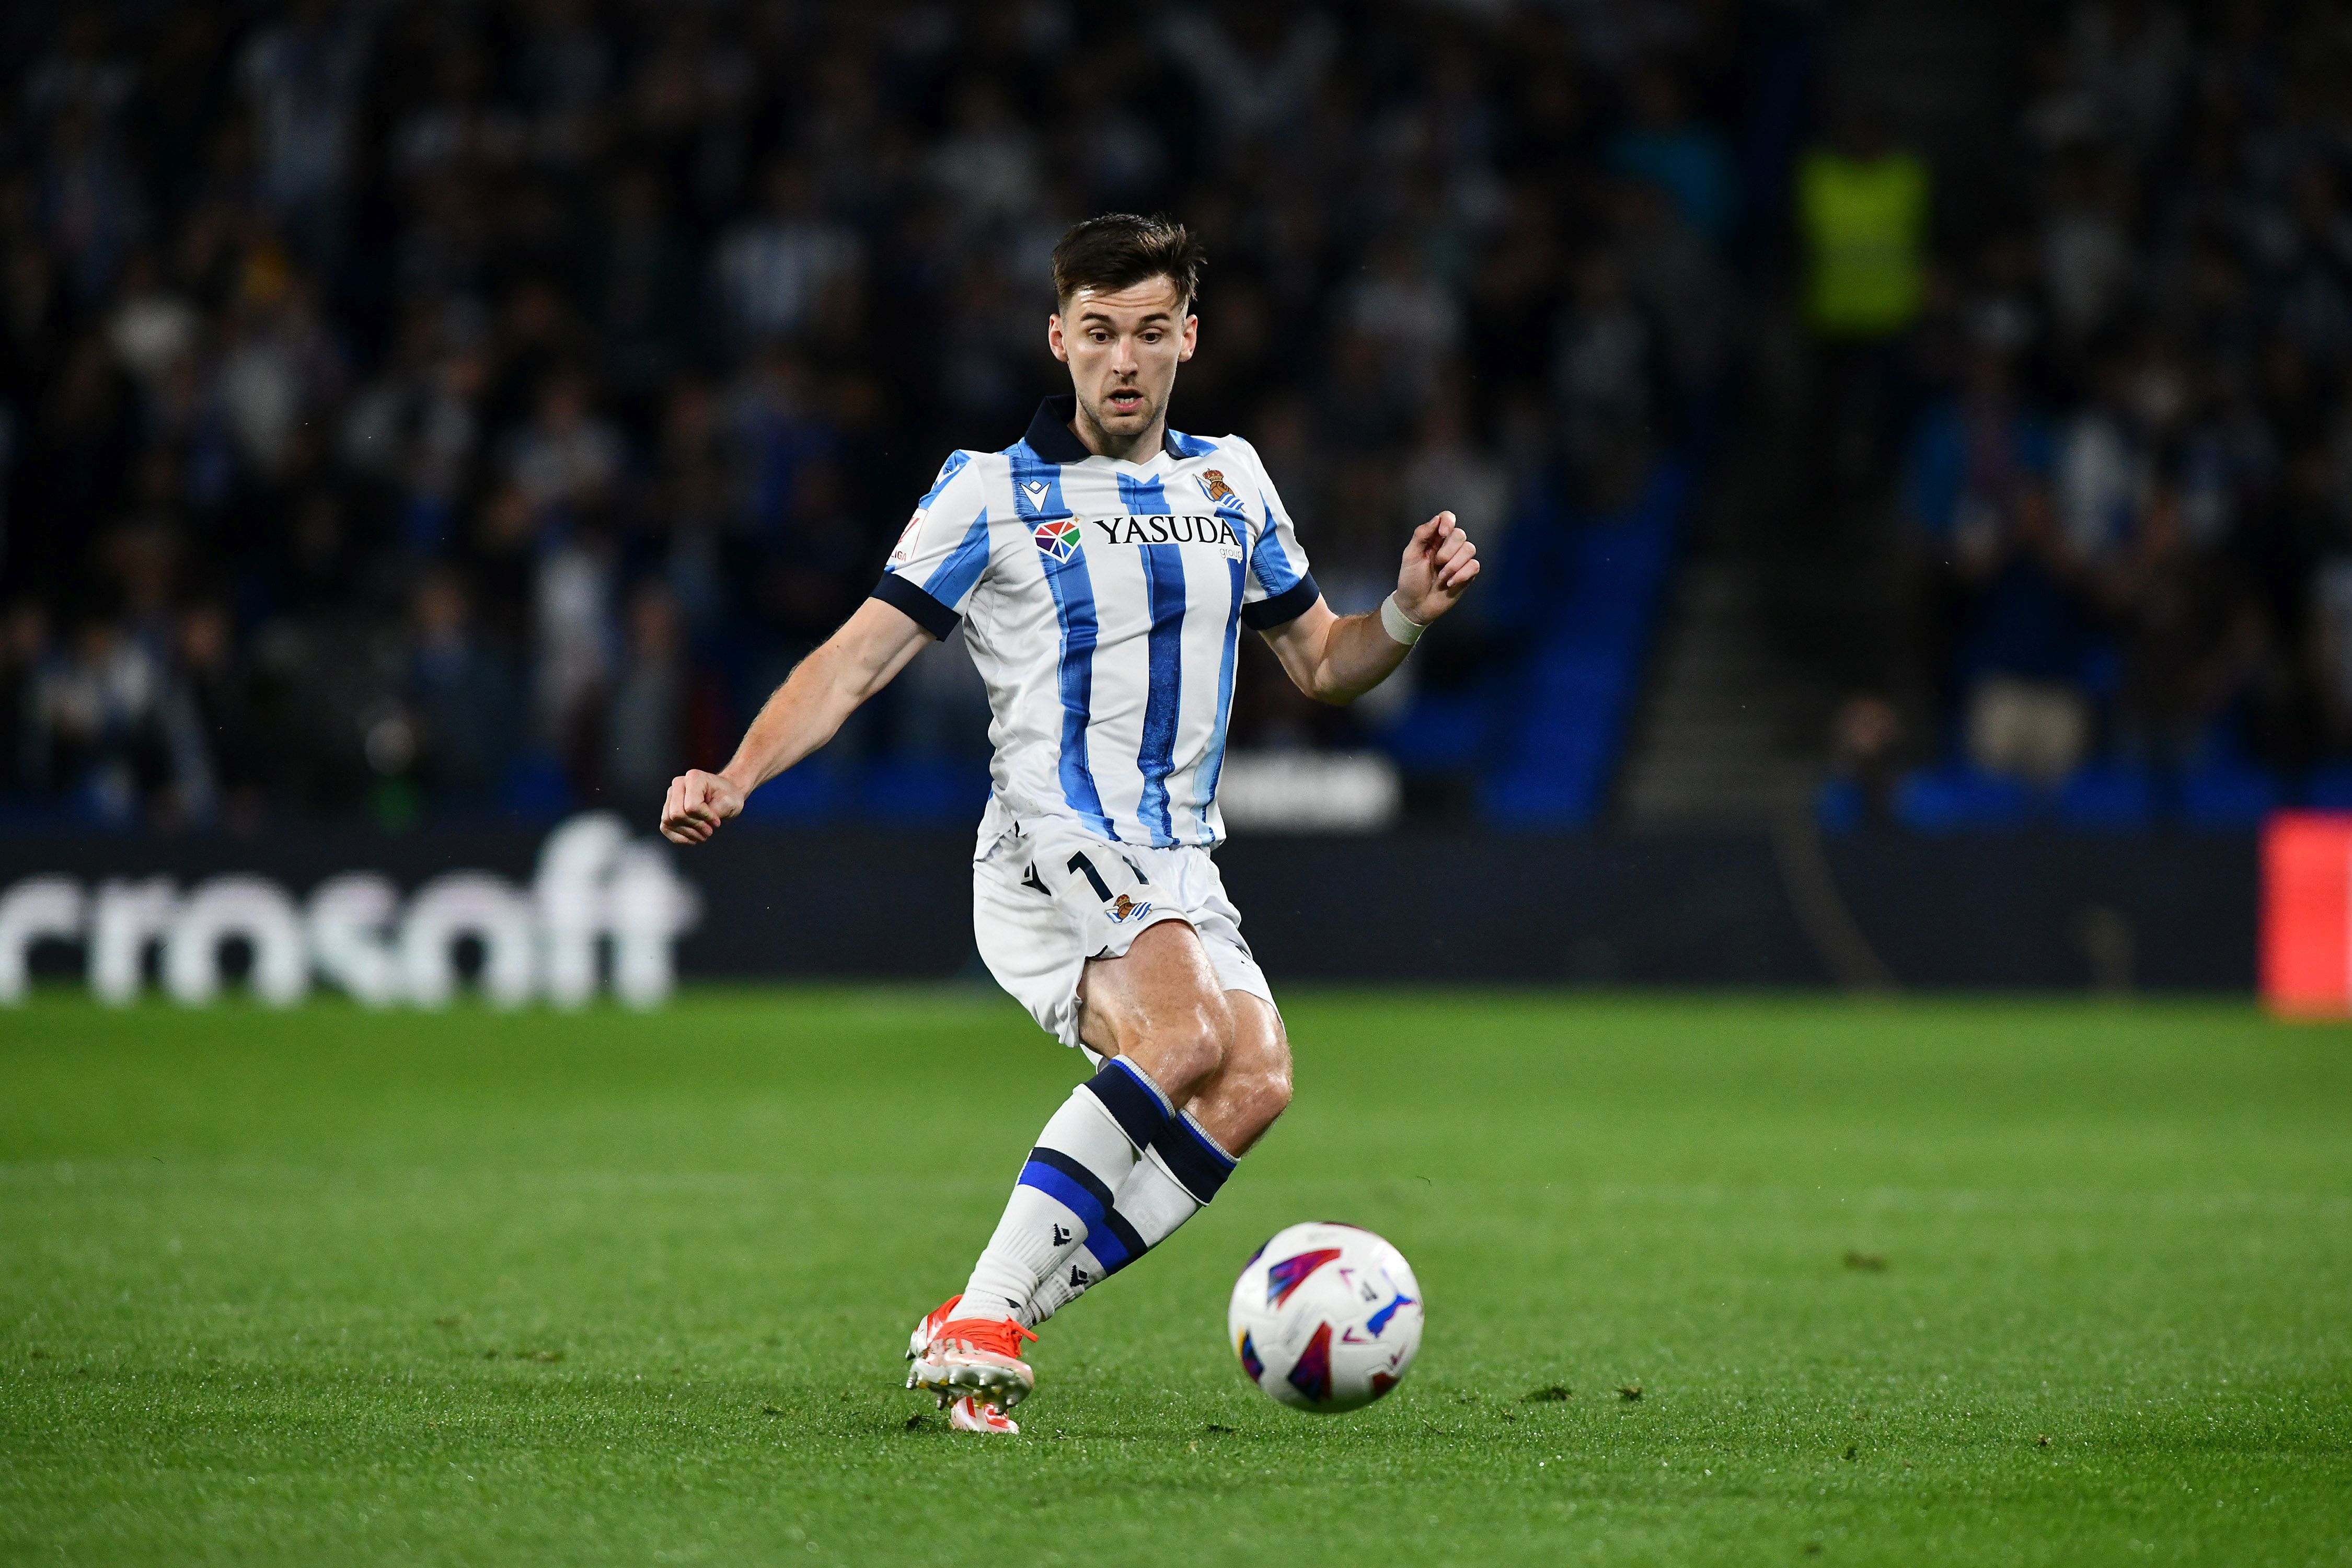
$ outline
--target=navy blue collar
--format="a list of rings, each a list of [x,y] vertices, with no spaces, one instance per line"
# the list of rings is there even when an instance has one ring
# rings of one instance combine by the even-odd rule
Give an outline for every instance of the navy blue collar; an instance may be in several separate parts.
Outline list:
[[[1044,460],[1056,465],[1080,462],[1092,456],[1070,427],[1076,414],[1075,394],[1048,396],[1042,401],[1024,437],[1024,443]],[[1163,428],[1163,449],[1170,457],[1181,458],[1184,454],[1174,439],[1173,432]]]

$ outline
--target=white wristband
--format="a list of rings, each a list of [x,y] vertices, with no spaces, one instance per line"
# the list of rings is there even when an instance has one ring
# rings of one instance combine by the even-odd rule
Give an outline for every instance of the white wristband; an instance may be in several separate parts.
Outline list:
[[[1396,595],[1392,594],[1381,602],[1380,612],[1382,626],[1388,636],[1400,644],[1409,647],[1417,642],[1426,630],[1426,623],[1418,622],[1406,616],[1397,603]]]

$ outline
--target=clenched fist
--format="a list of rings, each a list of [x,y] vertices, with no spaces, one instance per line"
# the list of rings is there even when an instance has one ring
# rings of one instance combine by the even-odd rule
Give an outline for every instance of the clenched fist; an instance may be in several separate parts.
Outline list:
[[[1454,512],[1443,510],[1414,531],[1403,553],[1396,595],[1399,608],[1412,620],[1426,625],[1452,608],[1481,570],[1475,547],[1458,526]]]
[[[666,838],[681,845],[698,845],[709,839],[722,822],[740,814],[743,808],[745,793],[723,774],[691,770],[673,780],[663,807],[660,829]]]

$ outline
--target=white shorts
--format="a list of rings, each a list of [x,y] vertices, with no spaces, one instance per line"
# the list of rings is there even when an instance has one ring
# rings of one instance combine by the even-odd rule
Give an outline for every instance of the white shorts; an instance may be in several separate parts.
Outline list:
[[[980,954],[997,982],[1065,1045],[1079,1047],[1077,993],[1087,960],[1124,955],[1141,931],[1168,919],[1188,921],[1201,938],[1221,987],[1248,993],[1274,1004],[1269,985],[1240,932],[1240,914],[1225,895],[1218,870],[1207,850],[1186,847],[1164,848],[1108,843],[1071,824],[1054,819],[1012,820],[992,803],[974,860],[974,932]]]

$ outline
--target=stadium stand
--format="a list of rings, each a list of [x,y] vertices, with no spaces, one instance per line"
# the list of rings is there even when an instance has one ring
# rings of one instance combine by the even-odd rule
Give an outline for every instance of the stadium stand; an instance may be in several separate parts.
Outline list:
[[[1942,297],[1911,332],[1898,373],[1913,406],[1897,488],[1920,641],[1916,729],[1933,751],[1887,799],[1893,818],[1923,831],[2051,822],[2086,829],[2246,828],[2285,802],[2341,805],[2352,686],[2346,679],[2345,551],[2352,538],[2346,371],[2352,366],[2352,222],[2342,195],[2352,128],[2340,37],[2322,7],[2081,4],[2047,9],[2021,28],[2033,69],[2017,105],[2005,179],[1985,220],[1947,237],[1937,258]],[[1868,815],[1848,780],[1832,780],[1820,800],[1823,823],[1847,826]]]
[[[1254,435],[1303,522],[1319,576],[1343,609],[1376,602],[1405,528],[1444,503],[1525,574],[1520,610],[1469,613],[1433,635],[1388,707],[1313,710],[1252,649],[1233,729],[1246,748],[1388,746],[1416,779],[1413,809],[1580,823],[1606,805],[1682,501],[1687,459],[1732,361],[1746,183],[1776,154],[1744,130],[1737,8],[1176,5],[1114,15],[1067,5],[663,5],[602,0],[445,5],[416,0],[157,0],[7,8],[0,158],[0,803],[17,824],[251,827],[289,816],[404,825],[648,805],[676,767],[720,758],[763,690],[863,595],[909,503],[950,447],[1009,444],[1057,374],[1042,348],[1044,251],[1070,218],[1107,208],[1171,209],[1208,237],[1203,349],[1179,388],[1179,424]],[[815,766],[764,793],[757,810],[776,820],[952,818],[970,810],[985,715],[967,659],[930,653]]]

